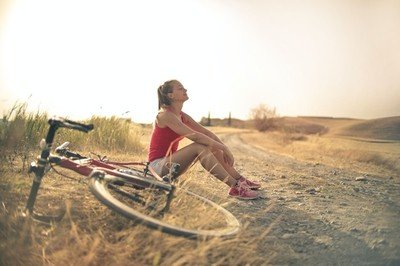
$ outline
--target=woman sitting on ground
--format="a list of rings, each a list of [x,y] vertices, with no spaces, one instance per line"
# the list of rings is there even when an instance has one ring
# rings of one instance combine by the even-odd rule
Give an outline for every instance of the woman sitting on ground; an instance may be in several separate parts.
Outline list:
[[[169,171],[168,166],[172,163],[176,163],[180,165],[179,175],[183,174],[196,160],[199,160],[202,166],[210,173],[230,187],[228,194],[230,196],[242,199],[253,199],[258,198],[258,193],[253,190],[261,188],[260,184],[254,182],[246,179],[237,172],[233,166],[234,162],[234,158],[231,152],[216,135],[195,121],[187,114],[182,111],[183,105],[188,99],[187,91],[179,81],[175,80],[169,80],[158,88],[159,111],[156,117],[150,143],[148,155],[148,160],[152,169],[160,176],[166,175]],[[179,141],[185,137],[194,142],[183,148],[178,150]]]

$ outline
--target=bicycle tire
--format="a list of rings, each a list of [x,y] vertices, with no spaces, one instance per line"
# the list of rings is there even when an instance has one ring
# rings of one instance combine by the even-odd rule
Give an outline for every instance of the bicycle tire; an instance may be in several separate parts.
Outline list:
[[[177,236],[181,236],[189,238],[232,236],[238,232],[240,227],[240,223],[232,213],[216,203],[208,199],[183,188],[176,188],[175,193],[175,198],[172,202],[173,208],[169,210],[167,214],[160,215],[155,211],[144,210],[145,208],[138,210],[138,206],[144,203],[137,203],[132,194],[129,194],[131,189],[137,188],[133,179],[132,181],[126,179],[110,175],[106,175],[104,178],[92,177],[89,182],[90,190],[99,201],[114,211],[129,219],[154,229]],[[207,219],[205,229],[198,227],[192,228],[199,225],[188,226],[186,219],[190,219],[190,223],[197,218],[191,217],[194,213],[191,206],[195,206],[206,210]],[[210,217],[223,218],[225,223],[217,228],[207,228]],[[180,217],[176,214],[170,214],[170,212],[178,212],[185,213],[185,209],[179,209],[187,203],[191,209],[187,217]],[[153,189],[146,188],[147,193],[151,195],[159,196],[159,190],[156,185]],[[114,194],[114,186],[121,186],[130,191],[125,194],[119,192]],[[176,224],[178,220],[184,220],[183,224]],[[165,217],[173,218],[168,221]],[[208,213],[213,213],[211,217]],[[160,185],[166,185],[160,182]],[[180,219],[173,217],[175,215]],[[138,192],[142,193],[143,189]],[[180,194],[178,199],[177,193]]]

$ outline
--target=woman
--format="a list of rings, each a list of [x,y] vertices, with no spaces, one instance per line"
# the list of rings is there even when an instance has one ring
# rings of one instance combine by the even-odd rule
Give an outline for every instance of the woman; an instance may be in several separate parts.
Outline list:
[[[225,146],[217,136],[196,122],[188,115],[182,111],[183,103],[189,99],[187,91],[178,80],[169,80],[158,88],[159,111],[156,119],[151,137],[148,158],[151,167],[158,175],[163,176],[169,172],[168,166],[171,162],[180,164],[180,170],[179,175],[183,173],[198,159],[202,166],[209,172],[220,180],[226,183],[230,188],[228,194],[230,196],[242,199],[253,199],[258,198],[258,194],[254,189],[261,188],[260,184],[248,180],[239,174],[233,167],[234,162],[234,158],[227,146]],[[194,142],[181,149],[177,150],[179,142],[184,136]]]

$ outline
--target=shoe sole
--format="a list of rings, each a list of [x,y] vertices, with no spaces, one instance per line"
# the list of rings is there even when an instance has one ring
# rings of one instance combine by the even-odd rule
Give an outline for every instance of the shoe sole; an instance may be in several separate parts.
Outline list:
[[[230,197],[243,200],[252,200],[260,198],[259,196],[251,197],[252,198],[248,197],[244,197],[229,195]]]
[[[260,189],[261,187],[261,185],[255,185],[251,186],[251,185],[246,184],[244,185],[253,190]]]

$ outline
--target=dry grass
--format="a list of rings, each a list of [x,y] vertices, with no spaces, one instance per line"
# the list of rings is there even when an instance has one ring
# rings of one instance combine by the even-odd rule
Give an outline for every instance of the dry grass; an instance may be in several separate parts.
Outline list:
[[[25,202],[31,181],[26,174],[22,174],[12,168],[3,168],[2,172],[0,192],[0,232],[1,236],[0,253],[0,265],[39,265],[43,264],[58,265],[97,265],[101,264],[112,265],[205,265],[213,264],[224,265],[260,264],[262,260],[257,253],[257,242],[267,235],[270,228],[260,234],[259,239],[249,238],[244,229],[236,237],[226,238],[217,238],[194,240],[171,236],[167,234],[138,225],[134,225],[128,220],[114,213],[101,204],[89,193],[86,183],[62,178],[51,174],[44,179],[38,200],[37,210],[47,213],[52,213],[61,205],[66,203],[68,212],[62,221],[52,226],[46,226],[21,217],[20,212]],[[193,181],[206,182],[195,174],[199,171],[190,171],[186,186],[205,187]],[[208,223],[209,217],[203,217],[204,223]]]
[[[377,173],[381,173],[383,168],[386,174],[391,176],[400,174],[400,152],[399,133],[400,117],[394,117],[370,120],[361,120],[344,118],[314,117],[286,117],[280,119],[278,130],[267,132],[263,134],[252,132],[242,135],[246,141],[262,148],[289,155],[304,160],[323,163],[336,167],[353,168],[366,172],[371,171]],[[381,141],[389,138],[389,141]]]
[[[2,158],[6,158],[0,166],[0,265],[97,265],[101,264],[112,265],[228,265],[259,264],[264,263],[257,251],[257,242],[266,236],[270,229],[268,226],[257,238],[252,237],[244,230],[234,237],[191,240],[170,235],[138,225],[116,214],[102,205],[90,194],[86,181],[79,175],[68,173],[69,179],[50,172],[43,179],[35,207],[36,211],[47,214],[53,214],[62,206],[66,205],[67,213],[61,222],[47,226],[22,217],[21,212],[24,208],[33,178],[27,174],[27,162],[31,162],[38,153],[37,148],[32,149],[47,129],[47,114],[32,115],[25,112],[27,106],[22,106],[18,111],[12,110],[1,126]],[[103,118],[93,117],[89,122],[93,122],[98,129],[88,135],[67,130],[61,131],[55,140],[57,145],[66,140],[71,141],[72,148],[108,155],[112,159],[130,161],[142,161],[146,158],[145,149],[151,129],[116,118]],[[207,195],[207,179],[203,178],[204,173],[194,168],[186,175],[182,187],[202,188],[196,191]],[[206,215],[198,215],[198,224],[208,224],[210,217]],[[223,203],[218,196],[214,196],[212,200]],[[13,143],[23,142],[24,145],[16,147]],[[193,212],[192,208],[188,206],[187,213]],[[19,136],[15,132],[23,132]],[[8,154],[14,154],[11,159]],[[31,126],[31,131],[26,131]],[[33,131],[38,131],[37,136]]]
[[[248,217],[238,217],[245,221],[262,217],[262,221],[266,223],[265,228],[257,231],[246,230],[247,222],[242,229],[235,237],[192,240],[172,236],[137,225],[111,211],[97,201],[90,193],[86,181],[80,182],[81,176],[72,175],[73,181],[50,173],[43,181],[37,203],[38,210],[47,213],[55,212],[64,203],[67,207],[67,213],[62,221],[51,226],[45,226],[21,217],[20,213],[25,204],[32,180],[26,173],[26,162],[33,159],[38,150],[20,150],[12,159],[2,160],[0,167],[0,265],[100,265],[257,265],[266,264],[278,253],[293,252],[288,245],[278,246],[273,237],[267,242],[266,237],[276,223],[280,223],[279,219],[274,220],[277,215],[270,212],[271,204],[265,209],[247,212]],[[219,133],[228,134],[241,132],[242,138],[254,145],[307,160],[345,167],[359,167],[365,171],[373,171],[375,165],[377,171],[386,171],[388,175],[398,174],[400,143],[375,143],[332,137],[332,135],[310,135],[305,133],[314,128],[311,122],[303,131],[292,130],[263,133],[246,130],[222,128],[212,128]],[[95,120],[98,123],[113,124],[99,135],[81,134],[76,138],[72,135],[60,135],[56,142],[68,140],[75,144],[75,148],[105,154],[118,160],[142,160],[146,158],[145,149],[151,128],[129,124],[125,121],[115,118]],[[196,190],[196,192],[225,205],[229,210],[232,206],[220,194],[223,183],[211,182],[204,172],[195,167],[186,175],[182,185]],[[133,141],[120,142],[115,140],[124,136],[131,136],[133,131]],[[239,216],[243,208],[250,208],[252,204],[236,206]],[[9,137],[10,131],[2,131],[2,143],[13,143],[4,140],[4,136]],[[110,128],[120,128],[124,134],[116,135]],[[13,153],[12,145],[7,148],[7,153]],[[89,137],[102,143],[88,142]],[[358,161],[360,166],[351,163],[351,159]],[[203,217],[205,224],[209,217]],[[1,149],[4,158],[5,149]],[[108,134],[109,138],[100,137]],[[80,143],[79,136],[84,136]],[[10,130],[4,127],[1,130]]]
[[[381,140],[400,140],[400,116],[395,117],[390,117],[363,121],[344,127],[340,133],[341,135],[357,137],[358,138],[378,139]]]
[[[140,125],[133,123],[129,120],[113,117],[94,117],[82,122],[87,124],[91,123],[95,125],[95,129],[87,134],[80,132],[63,128],[58,130],[54,142],[55,147],[66,141],[70,141],[72,149],[79,151],[88,150],[95,153],[100,153],[103,149],[112,152],[128,152],[132,154],[142,153],[146,148],[142,142],[143,136],[147,134],[146,128]],[[38,112],[34,114],[27,112],[27,103],[17,103],[5,114],[0,122],[0,152],[1,163],[16,164],[22,160],[23,164],[22,170],[25,171],[27,165],[38,152],[39,144],[40,140],[46,136],[48,128],[48,120],[49,118],[47,114]]]
[[[400,175],[400,143],[396,142],[374,142],[357,139],[352,139],[328,136],[310,135],[306,137],[302,135],[292,134],[288,134],[277,132],[271,132],[263,134],[253,132],[241,135],[245,141],[253,144],[261,148],[266,149],[296,157],[296,158],[313,162],[324,163],[328,165],[350,169],[356,169],[362,172],[373,172],[392,176]],[[386,173],[381,173],[383,169]],[[300,141],[297,137],[300,136]],[[358,162],[358,165],[353,162]]]

